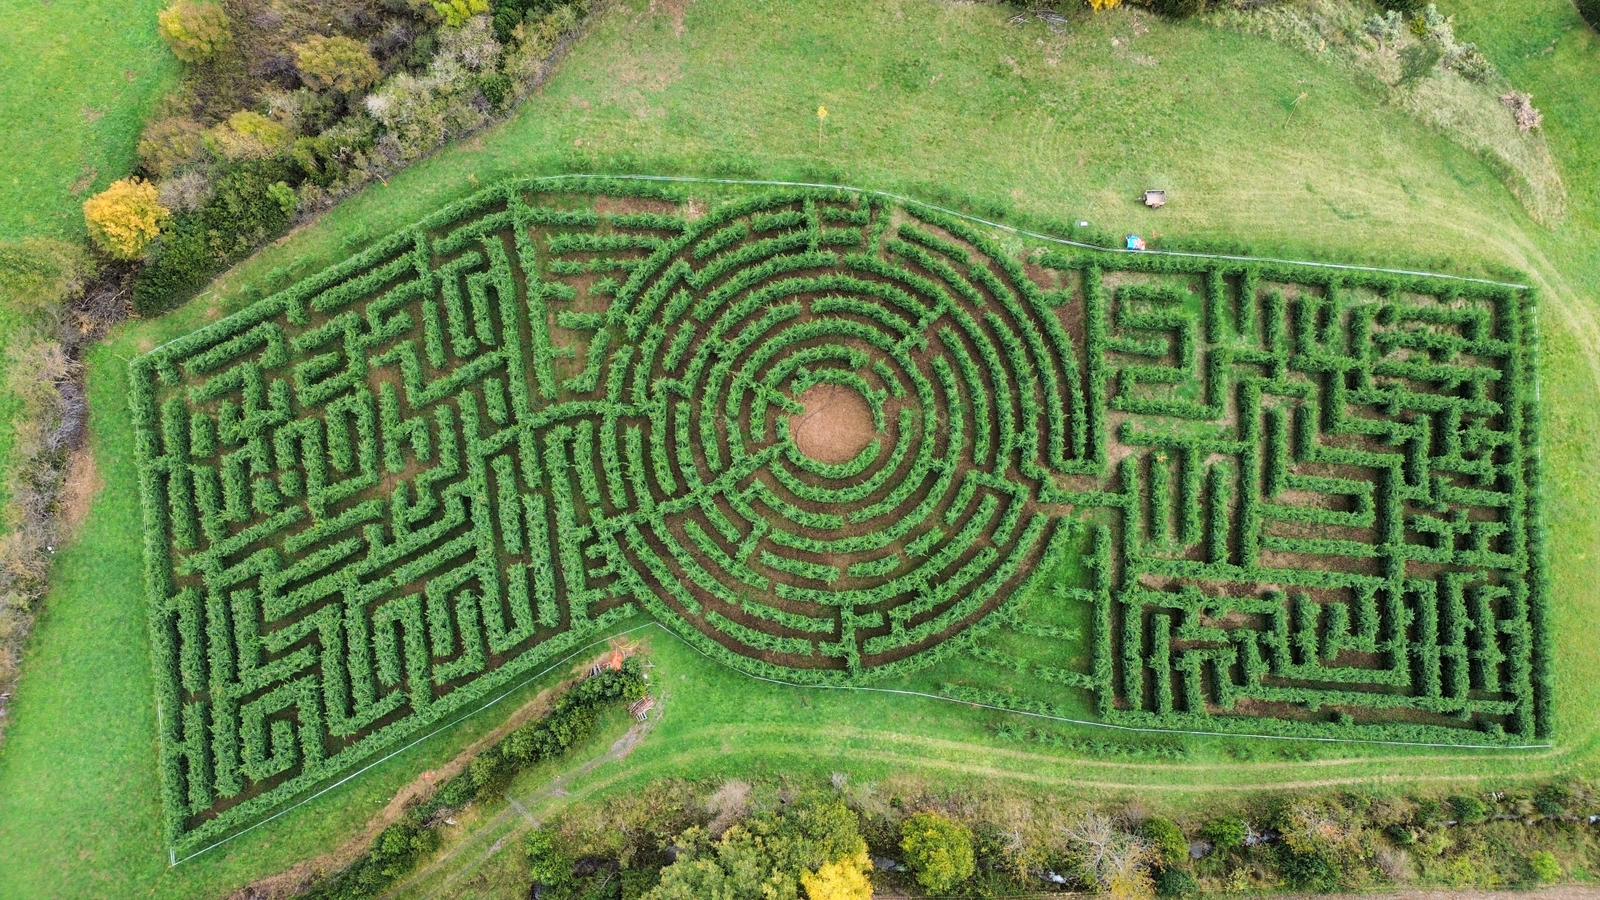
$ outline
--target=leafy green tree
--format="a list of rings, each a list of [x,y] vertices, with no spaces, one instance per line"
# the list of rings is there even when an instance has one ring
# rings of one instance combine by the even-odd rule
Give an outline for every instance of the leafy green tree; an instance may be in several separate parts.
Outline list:
[[[1163,866],[1168,867],[1184,865],[1188,859],[1188,842],[1178,825],[1170,819],[1159,817],[1153,817],[1144,823],[1141,830],[1144,836],[1155,849]]]
[[[219,4],[194,2],[190,0],[179,0],[158,15],[158,30],[175,55],[185,63],[202,63],[214,58],[231,43],[231,31],[226,13]]]
[[[530,833],[525,841],[524,848],[529,866],[529,875],[534,884],[545,886],[562,885],[570,879],[573,863],[560,848],[550,831],[537,829]]]
[[[833,877],[818,883],[817,876],[831,863],[865,860],[866,844],[859,832],[856,815],[835,798],[801,800],[789,808],[732,826],[717,841],[708,843],[695,839],[698,832],[682,842],[689,845],[676,862],[664,869],[659,884],[646,895],[647,900],[707,900],[758,897],[773,900],[799,900],[803,880],[808,874],[821,889],[847,879]]]
[[[1236,816],[1226,816],[1208,822],[1201,830],[1202,836],[1212,844],[1214,849],[1220,853],[1232,853],[1244,847],[1249,834],[1249,826],[1243,819]]]
[[[972,831],[964,825],[936,813],[926,812],[907,817],[901,828],[901,847],[907,862],[923,889],[934,894],[948,893],[973,876],[976,866]]]
[[[317,34],[294,46],[297,70],[307,85],[318,91],[333,91],[348,96],[365,90],[377,82],[381,73],[377,62],[365,44],[346,36],[326,37]]]

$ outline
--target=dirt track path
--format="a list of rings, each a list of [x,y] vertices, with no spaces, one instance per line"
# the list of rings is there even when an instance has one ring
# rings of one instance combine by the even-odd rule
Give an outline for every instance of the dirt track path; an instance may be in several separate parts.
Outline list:
[[[645,721],[634,724],[602,755],[564,772],[536,791],[520,796],[505,795],[507,807],[491,818],[474,824],[466,837],[412,872],[409,876],[385,893],[383,897],[402,897],[415,890],[426,896],[456,896],[454,887],[527,831],[539,826],[541,820],[531,812],[551,801],[568,797],[570,784],[601,768],[624,759],[632,753],[660,720],[665,706],[665,697],[658,699],[655,714]],[[424,887],[433,876],[444,874],[444,881]],[[457,861],[470,854],[468,861],[458,866]]]

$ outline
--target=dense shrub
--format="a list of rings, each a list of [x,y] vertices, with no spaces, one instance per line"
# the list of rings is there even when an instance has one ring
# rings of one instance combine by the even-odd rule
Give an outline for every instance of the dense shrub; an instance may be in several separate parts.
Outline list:
[[[296,67],[305,83],[316,90],[352,94],[365,90],[378,80],[381,73],[377,62],[365,44],[345,36],[327,37],[315,35],[294,47]]]
[[[948,894],[972,877],[976,870],[973,835],[967,826],[936,813],[924,812],[909,817],[902,823],[900,846],[908,865],[923,889],[934,894]]]
[[[1535,851],[1528,856],[1527,864],[1533,879],[1540,884],[1551,884],[1561,881],[1565,875],[1562,866],[1553,853],[1546,851]]]
[[[442,18],[446,27],[459,27],[472,18],[490,12],[489,0],[431,0],[433,8]]]
[[[1160,871],[1156,878],[1156,891],[1160,897],[1191,897],[1200,894],[1200,885],[1193,873],[1186,867],[1166,867]]]
[[[1455,820],[1459,823],[1465,825],[1476,825],[1487,821],[1490,811],[1488,805],[1482,800],[1473,796],[1457,795],[1449,800]]]
[[[202,158],[206,149],[204,140],[206,129],[199,123],[184,116],[171,116],[156,120],[146,127],[137,146],[141,163],[148,172],[158,178],[166,178],[180,168]]]
[[[1154,817],[1147,820],[1141,828],[1143,835],[1151,844],[1157,853],[1162,865],[1167,867],[1182,866],[1188,862],[1188,842],[1179,826],[1169,818]]]
[[[563,853],[552,833],[545,829],[534,829],[524,841],[523,850],[528,863],[528,875],[536,889],[564,883],[570,877],[573,861]]]
[[[220,3],[200,2],[196,0],[178,0],[174,4],[160,13],[158,18],[159,30],[173,52],[180,60],[190,63],[202,63],[214,58],[231,43],[231,31],[226,13]]]
[[[495,34],[503,43],[512,41],[515,29],[528,18],[545,15],[561,5],[560,0],[492,0],[492,23]]]
[[[1242,819],[1235,816],[1226,816],[1208,821],[1201,830],[1202,836],[1211,843],[1216,852],[1224,854],[1234,852],[1243,848],[1250,834],[1249,825]]]
[[[852,855],[825,863],[814,871],[801,874],[801,882],[808,900],[872,900],[873,890],[869,874],[873,865],[864,849]]]
[[[284,181],[290,170],[282,163],[267,161],[242,164],[217,181],[210,198],[199,211],[178,217],[168,232],[150,246],[147,263],[136,281],[133,300],[134,311],[142,315],[153,315],[170,309],[188,298],[226,265],[248,253],[253,247],[287,229],[295,211],[296,196]]]
[[[286,150],[293,139],[293,133],[283,124],[254,111],[242,110],[232,114],[223,122],[207,130],[204,143],[216,156],[231,162],[264,159]]]
[[[103,191],[87,200],[84,205],[85,221],[91,238],[102,251],[119,260],[137,260],[157,236],[170,216],[170,211],[161,205],[157,189],[154,185],[137,178],[117,180]]]

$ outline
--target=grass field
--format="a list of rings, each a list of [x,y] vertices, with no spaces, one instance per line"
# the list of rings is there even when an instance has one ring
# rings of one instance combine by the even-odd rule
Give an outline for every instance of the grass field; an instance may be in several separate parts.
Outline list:
[[[475,720],[218,851],[168,871],[159,823],[154,714],[140,575],[140,528],[126,408],[128,359],[343,256],[498,177],[574,169],[793,177],[811,175],[938,199],[945,184],[971,199],[1058,221],[1084,218],[1108,230],[1229,241],[1322,259],[1416,263],[1449,256],[1459,272],[1497,263],[1526,271],[1543,290],[1544,392],[1557,645],[1556,750],[1528,755],[1347,749],[1238,763],[1239,742],[1202,740],[1176,760],[997,742],[997,716],[945,704],[780,687],[734,678],[664,634],[651,638],[658,672],[675,696],[660,727],[622,767],[598,769],[573,795],[591,796],[665,774],[846,771],[863,780],[906,771],[942,779],[989,778],[1090,793],[1131,791],[1186,806],[1206,791],[1321,784],[1453,785],[1479,778],[1501,781],[1593,766],[1600,734],[1600,684],[1585,676],[1600,660],[1586,629],[1596,612],[1587,584],[1600,533],[1593,515],[1600,411],[1589,399],[1599,384],[1600,196],[1592,139],[1600,117],[1572,87],[1600,77],[1600,48],[1564,0],[1522,4],[1523,23],[1489,23],[1499,3],[1461,3],[1462,30],[1535,94],[1570,193],[1569,221],[1554,232],[1533,225],[1484,163],[1388,106],[1341,69],[1259,40],[1122,12],[1077,23],[1065,34],[1006,26],[1004,9],[928,2],[807,3],[749,18],[730,0],[706,0],[688,7],[680,27],[639,0],[608,11],[547,87],[509,122],[365,192],[223,277],[206,296],[164,320],[127,326],[90,359],[93,443],[106,482],[81,539],[58,557],[55,586],[35,637],[0,762],[0,844],[8,847],[7,896],[174,895],[222,891],[283,866],[350,831],[416,771],[445,757],[490,723]],[[1175,201],[1155,218],[1136,204],[1137,190],[1164,185]],[[819,139],[814,112],[820,102],[832,112]]]
[[[0,44],[0,130],[0,156],[10,161],[0,180],[0,243],[34,236],[83,236],[81,203],[92,193],[129,171],[136,160],[135,147],[142,127],[160,97],[176,82],[177,64],[157,35],[155,14],[164,4],[159,0],[51,4],[22,0],[0,0],[0,15],[10,24]],[[5,352],[12,334],[28,325],[8,301],[0,304],[0,353]],[[19,405],[10,391],[0,383],[0,422],[10,423]],[[10,463],[12,435],[8,426],[0,432],[0,472]],[[19,283],[0,272],[0,298]]]
[[[138,136],[157,101],[176,82],[177,64],[156,33],[156,13],[166,4],[160,0],[135,0],[126,4],[101,0],[69,4],[40,3],[33,0],[3,0],[0,13],[9,24],[0,49],[0,82],[8,86],[0,95],[0,150],[8,161],[8,171],[0,179],[0,241],[27,236],[75,236],[83,233],[81,206],[84,198],[132,170]]]

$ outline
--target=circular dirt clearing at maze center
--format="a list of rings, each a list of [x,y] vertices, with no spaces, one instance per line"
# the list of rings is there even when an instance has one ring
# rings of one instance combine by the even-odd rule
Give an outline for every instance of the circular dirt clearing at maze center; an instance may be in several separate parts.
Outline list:
[[[837,465],[848,462],[861,453],[873,440],[877,432],[871,409],[867,401],[858,391],[842,385],[823,383],[812,386],[798,398],[804,410],[790,418],[790,429],[795,445],[804,455],[820,462]]]

